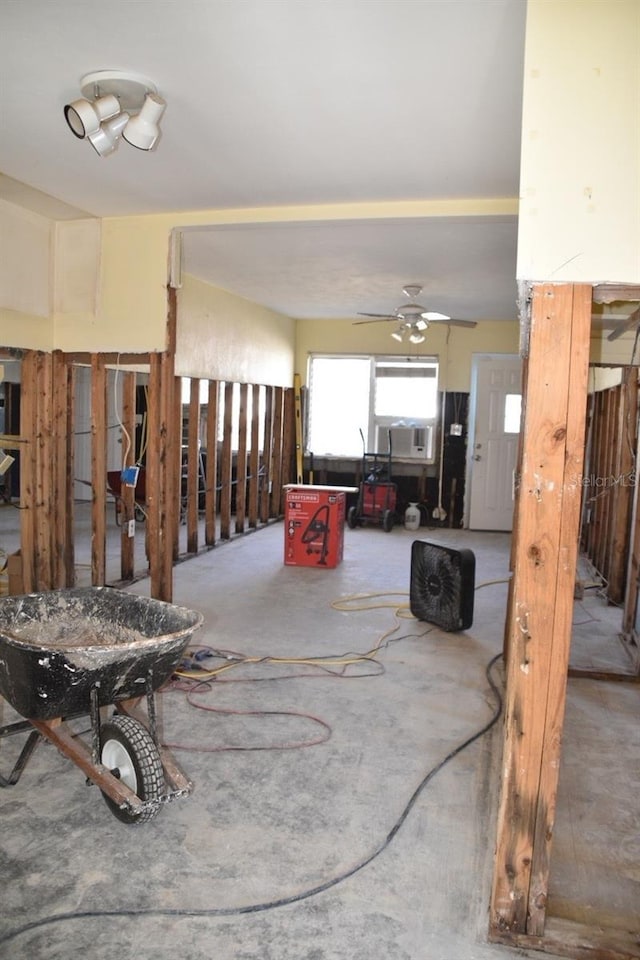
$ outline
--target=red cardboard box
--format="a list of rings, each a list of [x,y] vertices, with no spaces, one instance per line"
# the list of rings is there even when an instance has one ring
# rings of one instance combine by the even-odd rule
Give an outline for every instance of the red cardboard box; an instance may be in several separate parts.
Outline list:
[[[312,485],[286,485],[285,490],[285,542],[284,559],[285,565],[310,566],[325,568],[335,567],[342,561],[343,551],[346,492],[357,492],[357,488],[352,488]]]

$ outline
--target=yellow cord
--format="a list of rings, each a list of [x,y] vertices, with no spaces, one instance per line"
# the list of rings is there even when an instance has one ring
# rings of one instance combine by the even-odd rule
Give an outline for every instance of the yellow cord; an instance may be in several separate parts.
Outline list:
[[[203,681],[215,677],[228,670],[241,665],[261,663],[271,663],[295,665],[328,666],[346,666],[372,659],[385,643],[400,627],[399,623],[381,635],[375,647],[366,653],[355,655],[350,658],[285,658],[272,656],[239,658],[211,670],[174,671],[175,676]],[[359,606],[352,606],[352,602],[387,596],[407,596],[406,592],[389,592],[349,596],[332,602],[330,606],[338,611],[351,612],[362,611],[372,609],[393,608],[398,619],[416,619],[408,612],[409,604],[385,603],[370,604]]]

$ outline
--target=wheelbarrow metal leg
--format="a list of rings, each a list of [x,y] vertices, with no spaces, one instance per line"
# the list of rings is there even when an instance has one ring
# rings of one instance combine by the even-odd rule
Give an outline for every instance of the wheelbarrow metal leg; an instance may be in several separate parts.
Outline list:
[[[99,683],[97,683],[91,688],[90,695],[90,712],[92,739],[92,759],[94,764],[99,764],[101,755],[100,717],[99,696]]]
[[[33,730],[32,731],[23,747],[19,756],[9,777],[5,778],[0,774],[0,788],[7,788],[13,786],[18,782],[23,771],[40,739],[39,731]]]

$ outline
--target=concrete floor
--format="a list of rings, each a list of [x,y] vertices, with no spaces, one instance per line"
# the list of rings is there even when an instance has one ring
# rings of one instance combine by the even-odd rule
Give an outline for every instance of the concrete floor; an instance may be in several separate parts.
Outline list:
[[[484,669],[502,647],[506,583],[481,584],[508,577],[509,535],[442,530],[345,530],[345,561],[333,571],[283,566],[283,525],[279,523],[224,544],[175,568],[174,602],[200,610],[206,621],[193,642],[254,657],[313,658],[369,652],[394,625],[373,662],[349,666],[342,678],[305,664],[253,664],[231,669],[193,699],[221,710],[257,712],[251,716],[208,712],[190,705],[179,689],[157,695],[164,738],[196,787],[191,797],[168,805],[149,823],[131,827],[117,821],[78,769],[49,746],[40,744],[17,786],[0,792],[2,903],[0,922],[1,958],[170,958],[232,960],[481,960],[538,955],[486,943],[501,746],[500,722],[447,763],[424,788],[391,841],[385,842],[426,773],[489,722],[497,707]],[[582,680],[570,682],[549,913],[600,923],[638,924],[640,854],[632,770],[640,769],[636,687]],[[475,624],[463,634],[446,634],[428,624],[395,616],[395,607],[409,599],[410,544],[418,537],[472,548],[476,555]],[[576,609],[576,665],[625,662],[608,609],[593,592]],[[341,597],[400,592],[358,603],[373,608],[348,612],[330,606]],[[1,743],[0,768],[6,777],[22,738],[13,737]],[[0,699],[0,723],[10,722],[12,711]],[[132,589],[146,596],[147,580]],[[500,664],[492,674],[501,684]]]

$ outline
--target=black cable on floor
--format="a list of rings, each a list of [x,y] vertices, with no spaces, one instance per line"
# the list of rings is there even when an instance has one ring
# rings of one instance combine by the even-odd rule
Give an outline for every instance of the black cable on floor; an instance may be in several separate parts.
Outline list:
[[[0,937],[0,944],[9,942],[24,934],[43,927],[72,920],[93,919],[104,917],[172,917],[215,918],[239,916],[265,912],[300,902],[327,891],[355,875],[375,860],[389,845],[402,827],[422,792],[435,776],[452,760],[489,731],[495,725],[502,713],[502,696],[491,674],[492,667],[503,656],[500,652],[490,660],[485,671],[486,677],[496,701],[493,716],[483,727],[449,752],[443,759],[428,771],[414,791],[394,825],[377,849],[364,859],[336,876],[312,888],[290,896],[241,907],[217,908],[155,908],[73,911],[34,920]]]

